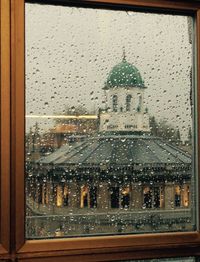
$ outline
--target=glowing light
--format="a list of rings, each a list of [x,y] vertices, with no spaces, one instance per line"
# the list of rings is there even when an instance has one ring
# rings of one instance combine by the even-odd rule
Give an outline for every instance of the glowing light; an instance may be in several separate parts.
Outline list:
[[[61,207],[63,204],[63,196],[62,187],[58,185],[57,188],[57,207]]]
[[[89,191],[87,186],[82,186],[81,189],[81,196],[80,207],[83,208],[88,206],[88,195]]]
[[[123,196],[124,195],[128,195],[130,193],[130,189],[128,185],[127,187],[123,188],[121,192]]]
[[[189,207],[189,200],[190,194],[189,196],[190,192],[189,187],[188,185],[184,185],[183,194],[183,206],[185,207]]]

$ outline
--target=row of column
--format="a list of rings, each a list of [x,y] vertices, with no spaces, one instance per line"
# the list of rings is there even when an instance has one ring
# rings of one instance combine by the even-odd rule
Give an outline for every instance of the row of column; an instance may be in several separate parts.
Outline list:
[[[181,207],[190,207],[190,188],[189,184],[183,184],[181,185],[170,183],[163,185],[149,185],[138,183],[132,183],[129,185],[120,186],[115,184],[108,184],[108,182],[102,182],[97,186],[93,185],[81,184],[75,181],[68,183],[53,184],[47,181],[47,182],[40,184],[37,181],[36,186],[27,183],[27,195],[31,197],[36,202],[43,205],[53,205],[59,207],[82,208],[96,208],[100,209],[119,208],[131,208],[135,209],[156,208],[160,208],[171,209]]]

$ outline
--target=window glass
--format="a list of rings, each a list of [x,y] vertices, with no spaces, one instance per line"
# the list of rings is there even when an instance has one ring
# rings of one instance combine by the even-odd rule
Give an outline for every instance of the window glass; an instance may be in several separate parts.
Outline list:
[[[26,194],[26,239],[113,234],[188,231],[196,230],[195,213],[195,177],[194,144],[195,118],[193,102],[194,91],[193,30],[193,18],[189,16],[129,11],[125,11],[33,4],[26,3],[26,10]]]

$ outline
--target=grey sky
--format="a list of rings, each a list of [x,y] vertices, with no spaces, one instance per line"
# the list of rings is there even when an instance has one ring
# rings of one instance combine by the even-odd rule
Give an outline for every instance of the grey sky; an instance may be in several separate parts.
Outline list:
[[[189,97],[190,89],[190,70],[192,63],[192,48],[188,38],[187,16],[179,16],[132,12],[88,9],[32,4],[26,4],[26,110],[27,114],[49,115],[60,112],[66,107],[82,105],[90,110],[98,109],[102,104],[104,97],[102,88],[110,70],[116,64],[121,62],[123,49],[125,47],[127,60],[138,68],[147,87],[145,94],[145,102],[149,110],[150,115],[154,115],[158,119],[166,118],[173,126],[178,126],[181,130],[181,134],[186,137],[188,127],[191,123],[191,113]],[[42,122],[42,127],[46,129],[50,126],[51,121]],[[28,119],[27,128],[36,121]]]

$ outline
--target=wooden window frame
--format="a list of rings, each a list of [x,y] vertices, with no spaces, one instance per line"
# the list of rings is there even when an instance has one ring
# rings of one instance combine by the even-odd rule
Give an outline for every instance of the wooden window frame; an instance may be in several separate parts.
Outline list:
[[[30,262],[35,261],[72,261],[113,261],[131,259],[137,259],[186,256],[196,256],[200,255],[200,231],[193,232],[161,233],[151,234],[91,237],[83,237],[60,239],[38,240],[26,240],[25,237],[25,172],[24,165],[25,157],[24,153],[25,135],[25,122],[24,118],[25,112],[25,32],[24,24],[25,20],[25,0],[0,0],[1,8],[1,66],[1,99],[1,198],[1,211],[0,216],[1,220],[0,227],[1,238],[0,253],[4,254],[9,253],[8,257],[13,260]],[[49,2],[56,3],[64,3],[88,6],[103,6],[111,8],[142,8],[146,10],[159,10],[163,12],[181,12],[195,15],[196,21],[197,55],[197,72],[200,67],[200,5],[197,1],[163,0],[78,0],[74,1],[64,0],[49,0]],[[200,97],[200,73],[197,74],[197,96]],[[11,185],[11,196],[9,199],[9,182]],[[198,141],[200,141],[200,131],[198,131]],[[200,112],[200,100],[197,106]],[[200,121],[198,117],[198,126],[200,126]],[[10,203],[10,216],[9,215],[9,201]],[[9,217],[13,218],[7,221],[5,221]],[[198,163],[200,171],[200,159]],[[9,180],[9,171],[11,175]]]
[[[1,141],[0,158],[0,170],[1,174],[0,183],[0,257],[7,258],[9,253],[10,245],[10,10],[8,7],[7,2],[4,0],[0,2],[0,59],[1,63],[0,70],[0,83],[1,87],[0,94],[0,115],[1,119],[0,128]]]

